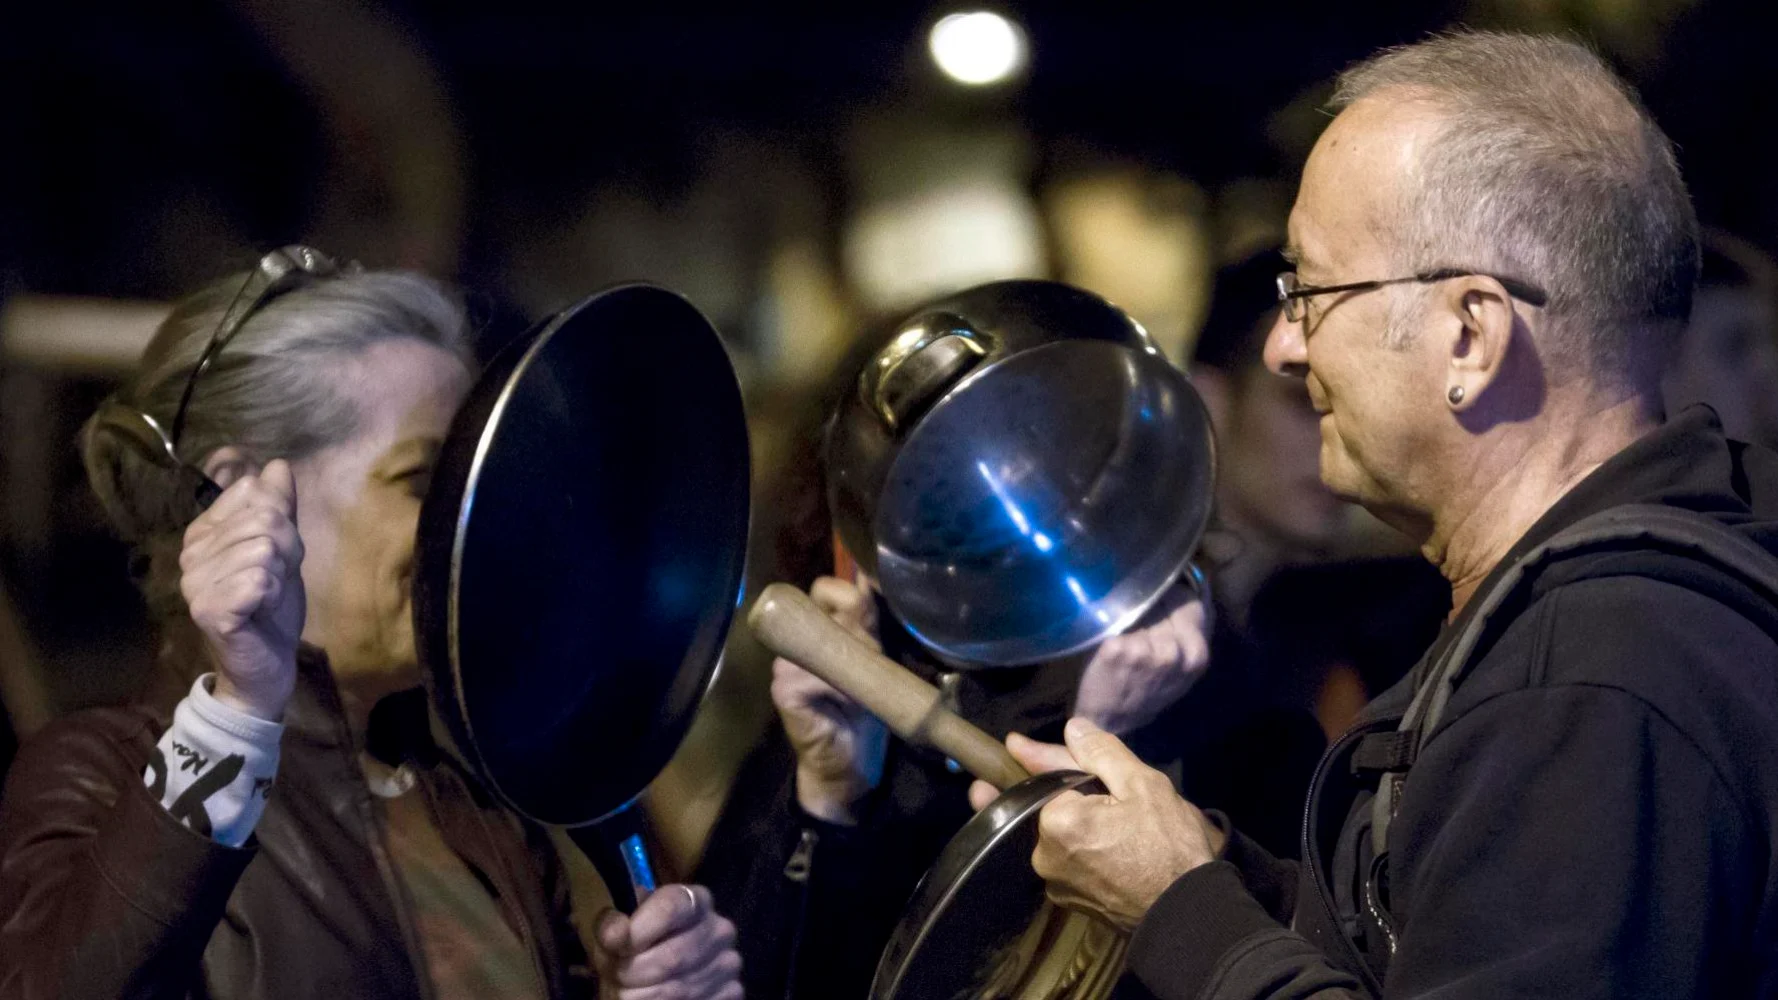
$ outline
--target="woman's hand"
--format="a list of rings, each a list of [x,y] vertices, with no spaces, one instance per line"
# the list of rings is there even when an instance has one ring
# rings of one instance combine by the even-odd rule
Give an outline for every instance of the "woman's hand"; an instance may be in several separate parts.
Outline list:
[[[650,894],[630,917],[608,911],[597,926],[602,995],[611,1000],[741,1000],[744,994],[740,981],[741,958],[734,948],[735,928],[730,921],[716,914],[708,888],[669,883]]]
[[[295,655],[304,624],[306,601],[300,570],[304,549],[297,529],[295,487],[289,463],[274,459],[258,474],[241,475],[186,531],[181,556],[181,590],[193,620],[205,636],[217,662],[214,696],[231,707],[262,719],[279,720],[295,685]]]
[[[1081,677],[1074,714],[1088,718],[1107,732],[1125,735],[1148,723],[1184,695],[1202,677],[1210,662],[1205,606],[1190,587],[1178,583],[1138,627],[1101,643],[1093,652]]]
[[[774,660],[771,694],[797,759],[796,792],[800,806],[811,815],[830,822],[850,824],[856,821],[853,810],[856,803],[880,781],[887,738],[886,727],[855,701],[792,662],[782,658]],[[880,648],[875,635],[874,604],[868,593],[851,583],[832,577],[821,577],[810,589],[812,601],[872,649]]]

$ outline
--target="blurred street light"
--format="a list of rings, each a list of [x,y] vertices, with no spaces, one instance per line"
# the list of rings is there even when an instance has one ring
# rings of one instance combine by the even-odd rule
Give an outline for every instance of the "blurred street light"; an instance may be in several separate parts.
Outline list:
[[[941,71],[954,81],[970,86],[983,86],[1003,82],[1022,69],[1027,56],[1025,35],[1017,25],[1002,15],[984,11],[951,14],[940,19],[932,28],[929,39],[929,51]]]

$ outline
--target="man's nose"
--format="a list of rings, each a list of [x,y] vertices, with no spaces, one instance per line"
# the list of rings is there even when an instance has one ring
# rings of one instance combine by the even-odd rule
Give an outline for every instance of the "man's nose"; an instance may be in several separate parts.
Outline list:
[[[1281,309],[1274,314],[1272,326],[1266,338],[1263,356],[1267,368],[1275,374],[1302,378],[1308,372],[1304,322],[1288,320]]]

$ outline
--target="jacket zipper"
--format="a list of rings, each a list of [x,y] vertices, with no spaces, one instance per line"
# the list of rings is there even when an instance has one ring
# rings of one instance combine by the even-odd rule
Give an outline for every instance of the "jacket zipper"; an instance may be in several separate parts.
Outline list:
[[[1301,830],[1301,847],[1303,862],[1309,881],[1314,885],[1316,895],[1334,931],[1338,936],[1348,957],[1365,975],[1374,990],[1377,986],[1367,964],[1350,941],[1323,879],[1312,834],[1314,819],[1318,812],[1323,784],[1329,765],[1348,745],[1370,734],[1397,725],[1396,720],[1378,720],[1353,727],[1326,749],[1314,770],[1309,787],[1310,792],[1305,806]]]
[[[783,871],[783,878],[799,886],[796,896],[795,917],[791,926],[791,937],[787,953],[784,1000],[795,1000],[800,952],[809,902],[813,857],[820,835],[813,829],[806,828],[800,831],[799,841]]]
[[[413,916],[413,905],[406,885],[389,856],[386,829],[375,803],[361,764],[353,757],[347,759],[355,779],[354,789],[361,818],[369,832],[368,847],[379,869],[379,873],[390,892],[392,906],[415,976],[419,993],[424,1000],[437,1000],[430,970]],[[354,753],[354,743],[349,729],[341,717],[336,724],[348,754]]]

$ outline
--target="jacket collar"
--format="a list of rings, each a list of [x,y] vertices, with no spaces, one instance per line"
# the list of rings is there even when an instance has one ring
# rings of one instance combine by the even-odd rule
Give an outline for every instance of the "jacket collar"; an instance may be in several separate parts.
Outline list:
[[[305,643],[299,646],[297,657],[297,683],[287,707],[285,721],[286,734],[318,746],[336,750],[364,750],[391,766],[409,762],[428,767],[436,763],[441,751],[433,735],[425,692],[418,688],[387,696],[372,709],[362,749],[354,745],[341,694],[324,650]]]

